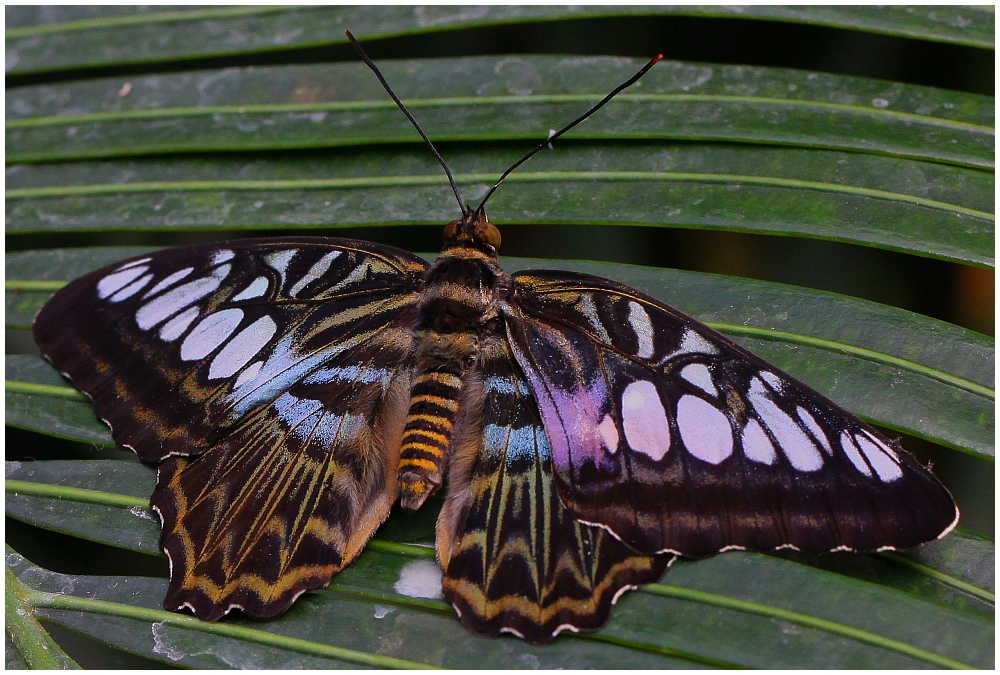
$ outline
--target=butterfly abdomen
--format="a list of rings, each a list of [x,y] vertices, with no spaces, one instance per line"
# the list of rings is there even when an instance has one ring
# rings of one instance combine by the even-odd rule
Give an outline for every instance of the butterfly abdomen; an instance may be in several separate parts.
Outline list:
[[[421,359],[411,392],[410,405],[403,434],[398,474],[401,492],[401,505],[405,508],[419,508],[423,501],[441,485],[445,460],[451,441],[461,393],[463,369],[459,362],[431,358]]]
[[[413,386],[410,392],[410,407],[407,413],[399,459],[400,504],[407,509],[420,508],[426,498],[440,487],[458,414],[462,405],[464,381],[476,350],[477,336],[475,332],[443,333],[427,329],[420,337],[420,347],[414,371]]]

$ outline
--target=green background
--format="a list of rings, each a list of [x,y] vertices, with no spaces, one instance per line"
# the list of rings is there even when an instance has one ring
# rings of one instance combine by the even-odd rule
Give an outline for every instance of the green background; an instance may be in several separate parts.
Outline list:
[[[6,116],[7,534],[7,666],[366,667],[789,667],[842,668],[993,667],[993,389],[993,10],[951,7],[450,7],[245,8],[8,7]],[[158,523],[147,507],[155,472],[115,446],[87,402],[40,359],[28,332],[34,312],[62,282],[136,251],[226,237],[291,232],[359,237],[431,253],[457,208],[439,167],[342,37],[346,27],[358,36],[450,164],[466,200],[474,202],[509,164],[662,51],[666,60],[611,104],[516,171],[489,203],[508,270],[542,267],[589,271],[635,286],[718,328],[857,414],[885,428],[935,467],[964,510],[961,527],[941,541],[901,554],[814,557],[733,553],[675,565],[659,582],[623,597],[606,628],[537,648],[510,637],[485,641],[464,631],[442,600],[407,597],[393,588],[404,567],[429,561],[436,502],[416,515],[393,515],[357,563],[277,621],[204,623],[160,610],[167,567],[156,546]]]

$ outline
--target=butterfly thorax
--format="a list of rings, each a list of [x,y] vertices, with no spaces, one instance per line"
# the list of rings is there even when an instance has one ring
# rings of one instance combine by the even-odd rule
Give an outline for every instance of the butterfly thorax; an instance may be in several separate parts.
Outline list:
[[[455,237],[448,240],[438,259],[425,275],[417,331],[417,354],[408,412],[402,442],[398,474],[401,492],[401,505],[406,508],[419,508],[428,496],[440,487],[459,411],[463,406],[466,380],[474,368],[481,338],[496,329],[497,301],[505,297],[510,285],[510,278],[499,265],[495,247],[476,239]]]

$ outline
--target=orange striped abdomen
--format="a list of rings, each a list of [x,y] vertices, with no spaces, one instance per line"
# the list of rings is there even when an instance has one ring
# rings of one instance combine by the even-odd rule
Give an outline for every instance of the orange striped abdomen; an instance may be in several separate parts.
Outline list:
[[[461,388],[461,375],[442,365],[432,371],[422,373],[417,376],[411,392],[410,406],[403,435],[398,473],[401,491],[401,505],[405,508],[415,509],[420,507],[428,496],[441,485],[444,461],[450,444],[458,406],[458,399]]]

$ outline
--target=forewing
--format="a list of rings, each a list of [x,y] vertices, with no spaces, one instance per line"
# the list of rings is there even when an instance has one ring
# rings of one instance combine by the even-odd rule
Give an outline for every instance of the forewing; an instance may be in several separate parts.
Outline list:
[[[437,526],[437,550],[444,569],[444,594],[470,630],[491,637],[507,631],[535,643],[547,643],[562,630],[595,629],[603,624],[619,594],[639,584],[658,580],[673,557],[637,555],[603,529],[578,522],[561,504],[553,482],[550,445],[528,384],[503,339],[484,344],[480,359],[481,379],[466,386],[478,388],[466,398],[468,414],[458,431],[448,471],[450,489]]]
[[[93,400],[97,414],[111,426],[115,439],[147,461],[158,461],[170,455],[196,455],[226,438],[233,424],[276,399],[284,389],[354,345],[361,345],[386,326],[409,325],[414,319],[416,277],[427,265],[406,251],[346,239],[287,238],[238,241],[166,250],[106,267],[74,281],[54,295],[36,317],[33,334],[43,354]]]
[[[71,283],[47,304],[36,319],[35,336],[44,354],[93,400],[98,414],[112,425],[115,440],[131,447],[146,461],[162,461],[152,504],[163,520],[161,545],[172,562],[166,608],[190,607],[200,618],[217,619],[235,607],[262,618],[280,614],[304,591],[327,584],[333,574],[351,561],[386,515],[397,493],[395,471],[409,388],[417,278],[426,264],[405,251],[347,240],[294,238],[240,241],[159,252],[107,267]]]
[[[527,376],[551,442],[555,481],[564,504],[578,519],[605,527],[638,551],[701,556],[732,548],[763,550],[790,547],[809,552],[840,550],[872,551],[913,546],[943,535],[954,526],[958,514],[950,494],[922,465],[892,441],[809,388],[691,318],[631,288],[596,277],[550,272],[526,272],[516,275],[513,299],[504,312],[515,357]]]

